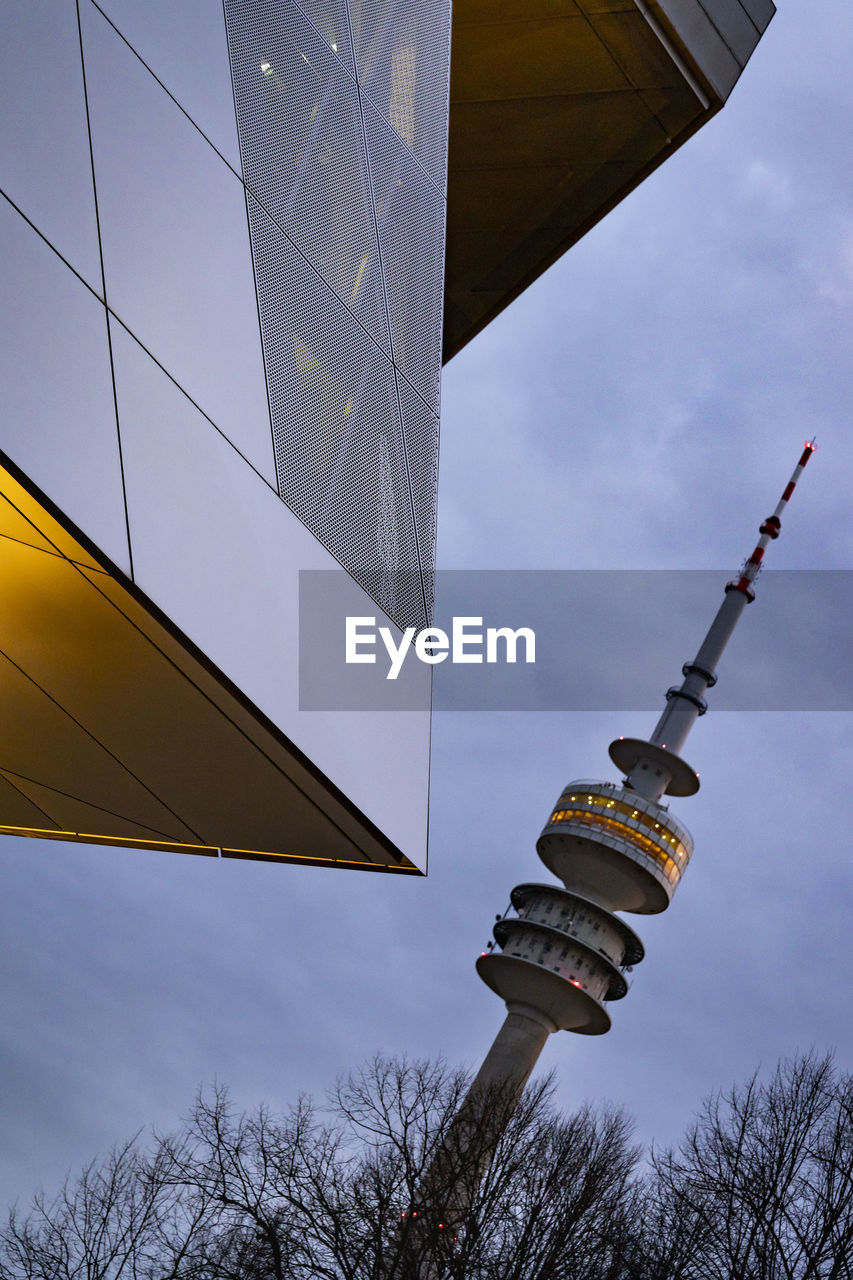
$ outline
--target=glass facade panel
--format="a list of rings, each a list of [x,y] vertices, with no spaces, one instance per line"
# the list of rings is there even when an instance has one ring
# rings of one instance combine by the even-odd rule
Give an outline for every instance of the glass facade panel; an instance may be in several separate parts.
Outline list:
[[[6,201],[0,201],[0,296],[17,304],[3,308],[0,344],[0,383],[3,389],[3,414],[0,423],[0,448],[123,572],[130,572],[117,428],[111,378],[106,315],[101,303]]]
[[[98,293],[102,288],[78,25],[75,5],[64,0],[4,0],[0,46],[0,171],[3,191]]]
[[[276,481],[243,186],[107,22],[90,4],[84,11],[83,34],[108,302],[111,308],[228,439],[272,485]]]
[[[221,0],[151,0],[97,0],[101,9],[198,127],[235,169],[239,170],[239,151],[224,22]]]

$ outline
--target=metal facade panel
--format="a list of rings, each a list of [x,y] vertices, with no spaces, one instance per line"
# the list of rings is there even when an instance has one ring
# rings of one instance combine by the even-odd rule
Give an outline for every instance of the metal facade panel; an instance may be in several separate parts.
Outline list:
[[[36,829],[45,828],[58,829],[59,825],[44,811],[26,797],[12,779],[4,776],[0,779],[0,814],[2,814],[3,825],[13,828]]]
[[[366,100],[363,108],[384,279],[389,311],[394,362],[436,413],[439,409],[443,305],[444,232],[446,213],[445,200],[375,108]]]
[[[414,662],[405,682],[382,687],[381,711],[299,710],[299,571],[333,570],[354,610],[392,628],[426,625],[433,559],[449,4],[376,9],[372,18],[378,53],[359,87],[346,0],[239,0],[225,16],[218,0],[152,1],[10,0],[18,16],[3,102],[37,130],[12,129],[31,190],[43,196],[62,169],[50,146],[58,139],[71,158],[64,208],[26,197],[44,240],[6,203],[0,211],[7,296],[27,299],[27,308],[6,310],[11,332],[2,352],[7,427],[0,429],[1,578],[7,603],[0,638],[15,661],[0,663],[4,748],[0,783],[0,831],[231,856],[270,857],[412,872],[426,864],[431,670]],[[79,229],[78,188],[88,199],[88,262],[65,224]],[[372,112],[376,175],[369,168],[363,109]],[[33,48],[55,76],[32,77]],[[337,626],[329,629],[330,662],[341,658]]]
[[[640,12],[636,11],[591,15],[590,24],[626,76],[631,86],[638,90],[677,90],[683,81],[682,74],[655,32]]]
[[[721,108],[774,9],[769,0],[684,0],[454,0],[451,92],[444,359],[451,357]],[[711,11],[739,54],[736,58],[710,17]]]
[[[119,449],[105,313],[99,301],[5,200],[0,201],[0,294],[9,304],[3,308],[0,341],[0,381],[3,413],[0,422],[0,450],[124,572],[130,571]],[[15,305],[13,300],[24,300],[27,305]]]
[[[760,32],[763,33],[776,12],[776,7],[772,0],[741,0],[744,7]]]
[[[756,44],[760,34],[759,29],[740,0],[702,0],[702,6],[727,45],[742,67],[746,63]]]
[[[658,7],[677,34],[680,41],[689,52],[720,100],[725,100],[736,82],[743,65],[727,45],[699,0],[659,0]],[[730,0],[731,4],[737,4],[737,0]]]
[[[433,619],[439,441],[439,420],[420,397],[402,377],[397,377],[406,454],[412,479],[412,493],[418,549],[422,573],[425,610],[428,623]]]
[[[259,206],[250,198],[250,219],[257,268],[280,494],[289,507],[384,609],[402,625],[423,625],[421,600],[417,589],[418,561],[392,363]]]
[[[490,20],[476,26],[466,24],[454,33],[452,102],[556,97],[564,94],[625,92],[631,83],[586,16],[580,14],[556,16],[544,13],[541,5],[531,9],[525,20],[503,21],[497,7]]]
[[[123,700],[119,717],[110,696],[115,688],[113,666],[126,656],[105,643],[104,599],[95,591],[87,592],[88,606],[82,607],[82,576],[64,559],[17,543],[4,547],[0,562],[4,607],[0,625],[0,686],[3,696],[2,774],[61,829],[184,842],[197,840],[197,835],[148,787],[115,749],[130,723],[137,729],[137,758],[151,746]],[[32,645],[32,621],[37,617],[53,645]]]
[[[349,572],[399,625],[423,625],[425,593],[415,534],[414,489],[422,499],[433,481],[413,474],[404,449],[394,365],[437,413],[439,402],[445,207],[442,191],[446,143],[449,6],[369,5],[353,10],[354,47],[362,89],[347,69],[338,12],[321,3],[303,8],[293,2],[225,3],[245,183],[250,192],[249,217],[281,496]],[[431,580],[432,563],[422,567]]]
[[[272,440],[243,186],[238,178],[199,133],[98,11],[84,11],[83,37],[108,304],[216,426],[270,483],[275,482]]]
[[[450,43],[450,6],[446,4],[424,4],[419,0],[349,0],[359,83],[384,118],[413,153],[441,191],[446,191],[448,94]]]
[[[229,32],[246,184],[270,216],[302,252],[374,338],[390,351],[388,327],[357,84],[296,6],[260,5],[251,10],[241,4],[229,4]]]
[[[341,60],[350,72],[354,74],[354,61],[349,16],[346,0],[298,0],[300,7],[315,28]],[[256,7],[255,11],[260,17],[260,21],[265,21],[261,11]]]
[[[429,727],[429,712],[348,713],[343,732],[340,715],[299,711],[299,569],[337,569],[337,563],[278,497],[243,461],[127,333],[118,328],[113,336],[116,377],[127,481],[128,505],[137,585],[211,661],[340,791],[405,853],[424,851]],[[379,613],[366,594],[353,583],[355,607],[366,615]]]
[[[0,187],[98,294],[102,286],[76,8],[63,0],[3,0],[0,48],[0,81],[3,109],[0,118]]]
[[[34,822],[35,828],[54,828],[111,836],[122,830],[131,838],[182,842],[188,838],[181,823],[175,820],[115,758],[90,735],[82,734],[72,716],[14,661],[0,655],[0,682],[4,703],[4,724],[0,730],[0,747],[3,751],[3,777],[44,814],[44,820]],[[15,811],[2,815],[2,826],[18,825]]]
[[[0,726],[0,833],[173,850],[205,856],[223,855],[408,872],[416,868],[362,812],[232,689],[199,655],[116,576],[90,564],[87,550],[6,470],[0,467],[0,582],[4,603],[0,624],[0,699],[5,711]],[[384,804],[396,831],[412,839],[422,864],[425,823],[424,731],[409,723],[370,723],[358,739],[366,749],[357,761],[363,775],[374,757],[382,769],[390,741],[404,753],[389,777],[410,810],[410,827],[400,822],[394,797]],[[318,741],[348,742],[338,722],[311,729]],[[331,575],[348,583],[357,612],[366,600],[341,569]],[[414,765],[421,788],[412,790],[404,771]]]
[[[220,0],[144,0],[98,0],[98,6],[201,131],[235,169],[239,169],[239,152],[223,14]]]

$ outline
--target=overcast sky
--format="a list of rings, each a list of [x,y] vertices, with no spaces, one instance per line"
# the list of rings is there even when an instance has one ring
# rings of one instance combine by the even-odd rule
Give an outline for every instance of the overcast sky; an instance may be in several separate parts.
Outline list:
[[[719,569],[719,589],[753,547],[758,523],[771,511],[808,435],[820,445],[767,559],[774,568],[851,569],[850,327],[853,316],[853,217],[849,0],[784,1],[726,109],[446,367],[443,393],[439,561],[447,568]],[[606,747],[617,734],[648,736],[656,712],[439,712],[433,728],[430,876],[427,881],[9,839],[1,840],[2,1061],[0,1199],[24,1198],[143,1125],[173,1126],[200,1083],[218,1076],[243,1104],[286,1105],[299,1091],[320,1091],[376,1049],[476,1065],[502,1021],[503,1009],[472,968],[514,883],[548,877],[535,855],[535,839],[566,780],[615,776]],[[700,795],[671,805],[696,838],[694,859],[668,913],[636,921],[648,953],[606,1037],[552,1036],[541,1063],[557,1072],[561,1105],[603,1098],[627,1106],[643,1140],[675,1140],[703,1094],[801,1047],[837,1048],[842,1065],[853,1069],[853,1037],[847,979],[853,875],[846,807],[853,759],[850,712],[712,711],[698,724],[685,755],[703,774]],[[780,624],[760,660],[792,671],[827,652],[827,628],[846,653],[853,623],[818,592],[810,613]],[[690,620],[689,652],[640,651],[632,630],[602,638],[616,663],[644,668],[663,693],[698,644],[718,600]],[[730,666],[756,662],[750,609],[720,670],[720,695]],[[565,634],[567,663],[584,664],[570,608],[552,624]]]

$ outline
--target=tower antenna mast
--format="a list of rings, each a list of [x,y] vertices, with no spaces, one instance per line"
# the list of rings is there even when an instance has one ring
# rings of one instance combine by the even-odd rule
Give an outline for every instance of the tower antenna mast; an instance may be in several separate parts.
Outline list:
[[[698,775],[678,756],[697,718],[708,710],[703,694],[717,682],[716,667],[746,605],[755,598],[754,584],[760,570],[767,544],[779,536],[782,516],[803,471],[816,447],[813,439],[805,442],[803,451],[774,511],[761,525],[759,540],[742,567],[739,577],[726,585],[724,599],[693,661],[683,664],[683,684],[666,691],[667,705],[648,741],[622,737],[611,744],[609,751],[612,760],[627,776],[627,786],[655,802],[664,794],[680,796],[694,794],[699,788]]]

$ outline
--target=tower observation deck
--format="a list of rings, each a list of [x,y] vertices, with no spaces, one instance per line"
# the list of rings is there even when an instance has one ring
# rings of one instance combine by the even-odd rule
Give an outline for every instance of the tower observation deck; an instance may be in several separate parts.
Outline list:
[[[667,704],[649,740],[620,738],[609,745],[610,758],[625,776],[620,783],[580,780],[566,784],[536,843],[540,860],[563,884],[523,883],[512,889],[510,909],[494,925],[494,940],[476,962],[482,980],[506,1002],[508,1014],[474,1082],[472,1090],[511,1086],[521,1091],[549,1034],[560,1029],[593,1036],[610,1030],[609,1004],[628,994],[627,974],[644,956],[643,942],[617,912],[654,915],[667,909],[690,860],[694,846],[689,832],[669,811],[663,796],[687,797],[699,790],[699,776],[680,754],[692,725],[707,710],[704,693],[716,683],[716,666],[745,606],[754,598],[754,586],[767,544],[779,535],[782,514],[816,445],[809,441],[773,513],[760,525],[760,538],[737,578],[726,585],[724,599],[694,659],[683,666],[683,683],[666,691]]]

